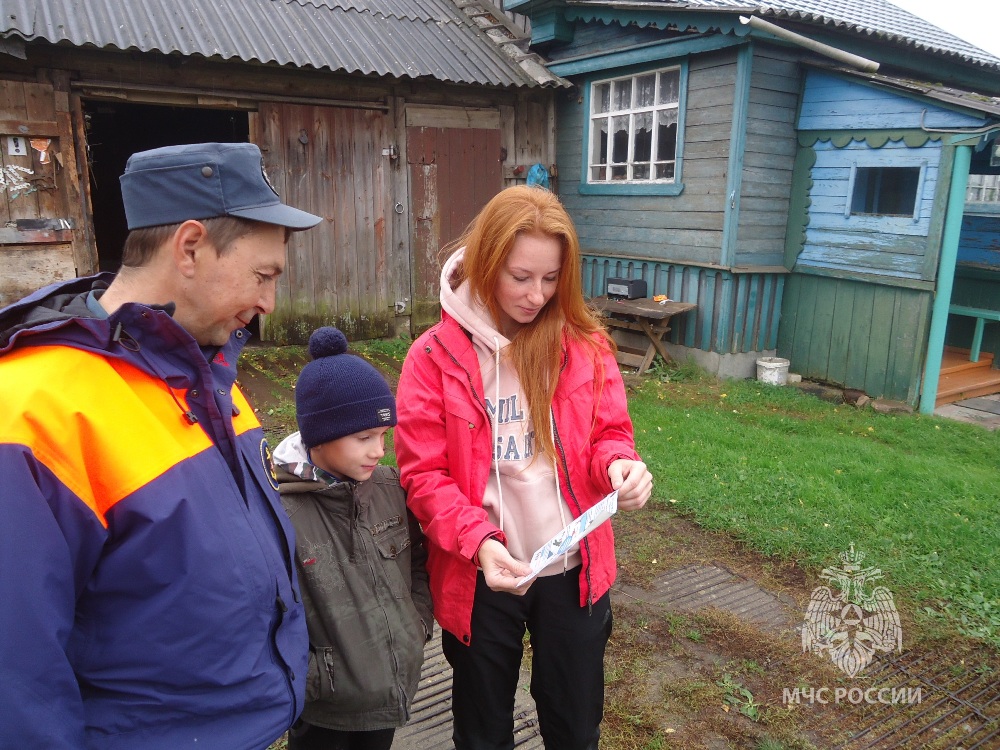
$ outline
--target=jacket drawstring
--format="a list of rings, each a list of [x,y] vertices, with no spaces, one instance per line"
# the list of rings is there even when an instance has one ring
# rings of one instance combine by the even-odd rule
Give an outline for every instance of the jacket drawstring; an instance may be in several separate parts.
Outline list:
[[[145,356],[139,343],[124,328],[119,320],[113,332],[111,341],[118,344],[127,350],[136,354],[143,360],[150,369],[164,384],[178,408],[189,425],[193,425],[199,422],[198,417],[181,403],[173,389],[169,384],[166,377],[160,370],[156,362],[151,360]]]
[[[499,527],[502,532],[504,528],[504,508],[501,477],[499,463],[499,452],[497,448],[497,440],[499,428],[498,422],[500,405],[500,345],[498,337],[494,335],[495,381],[495,394],[494,407],[491,421],[492,431],[492,447],[494,462],[494,469],[497,481],[499,510]]]

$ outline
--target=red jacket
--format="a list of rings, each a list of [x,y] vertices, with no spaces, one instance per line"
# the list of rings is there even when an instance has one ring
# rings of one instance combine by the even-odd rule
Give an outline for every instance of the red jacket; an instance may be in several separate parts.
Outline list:
[[[484,400],[479,361],[469,337],[456,321],[444,312],[442,321],[421,335],[409,349],[396,393],[398,422],[394,435],[396,456],[409,505],[422,526],[428,542],[428,567],[434,612],[440,626],[468,644],[477,570],[472,560],[485,538],[500,534],[481,505],[490,472],[492,452],[491,426]],[[606,469],[617,458],[637,459],[622,378],[610,349],[604,351],[604,381],[598,381],[596,363],[589,348],[564,336],[562,366],[552,408],[555,425],[556,461],[561,491],[575,518],[612,490]],[[589,605],[609,590],[617,575],[611,525],[606,522],[582,541],[581,606]]]

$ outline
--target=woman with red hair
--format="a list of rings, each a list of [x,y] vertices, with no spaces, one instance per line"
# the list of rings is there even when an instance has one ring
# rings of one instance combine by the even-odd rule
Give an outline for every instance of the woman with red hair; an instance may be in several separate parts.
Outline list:
[[[616,489],[619,510],[641,509],[652,493],[652,477],[637,454],[613,342],[581,294],[579,242],[573,224],[558,198],[543,188],[520,186],[503,190],[486,205],[448,252],[441,276],[442,320],[415,340],[407,356],[397,390],[398,408],[395,448],[408,503],[427,535],[430,583],[435,614],[443,630],[443,651],[453,669],[454,742],[457,750],[513,748],[513,708],[526,628],[532,645],[531,693],[535,700],[545,747],[555,750],[597,750],[605,686],[602,660],[612,624],[609,591],[617,573],[611,524],[605,522],[524,585],[532,554],[565,526]]]

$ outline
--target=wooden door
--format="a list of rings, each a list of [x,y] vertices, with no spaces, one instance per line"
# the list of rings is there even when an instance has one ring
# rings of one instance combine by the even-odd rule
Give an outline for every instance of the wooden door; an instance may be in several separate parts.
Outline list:
[[[46,284],[92,273],[96,268],[96,251],[86,243],[85,216],[67,96],[47,84],[16,81],[0,81],[0,250],[0,306],[5,305]]]
[[[312,229],[291,235],[287,268],[279,283],[276,311],[261,322],[262,338],[280,343],[304,343],[313,329],[323,325],[337,325],[351,340],[389,337],[394,329],[395,303],[388,264],[389,246],[385,224],[392,207],[386,172],[389,155],[386,114],[379,110],[341,108],[281,103],[261,103],[258,116],[251,122],[251,139],[261,147],[268,176],[284,202],[323,217],[324,221]]]
[[[442,126],[409,124],[406,130],[412,217],[412,288],[411,331],[416,335],[440,320],[439,281],[442,261],[441,248],[458,238],[485,203],[502,189],[501,131],[498,118],[494,127],[490,121],[482,122],[488,127],[460,127],[444,118]]]

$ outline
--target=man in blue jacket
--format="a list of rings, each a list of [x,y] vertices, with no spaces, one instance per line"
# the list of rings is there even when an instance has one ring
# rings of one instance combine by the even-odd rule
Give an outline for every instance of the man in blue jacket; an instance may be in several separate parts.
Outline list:
[[[308,639],[293,562],[294,533],[281,506],[269,450],[259,423],[235,383],[235,362],[249,335],[245,327],[255,315],[272,311],[289,232],[312,228],[321,218],[282,204],[263,172],[260,151],[251,144],[194,144],[133,154],[120,181],[129,229],[121,271],[51,285],[0,311],[0,512],[0,748],[27,748],[265,748],[286,730],[303,708]]]

